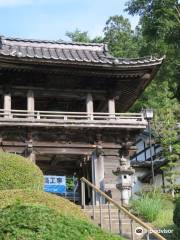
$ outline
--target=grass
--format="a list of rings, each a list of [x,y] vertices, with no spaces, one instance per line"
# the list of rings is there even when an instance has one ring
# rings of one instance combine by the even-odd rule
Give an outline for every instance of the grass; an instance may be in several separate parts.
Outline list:
[[[43,205],[55,210],[55,211],[66,216],[72,215],[72,216],[83,219],[88,221],[88,217],[85,214],[78,206],[63,198],[52,194],[41,191],[33,190],[4,190],[0,191],[0,208],[3,208],[16,203],[18,202],[22,203],[33,204],[38,204]]]
[[[38,205],[19,204],[15,204],[7,207],[0,210],[0,240],[16,240],[14,239],[23,240],[71,240],[69,239],[78,240],[123,240],[118,236],[114,236],[108,233],[104,232],[99,228],[83,220],[68,216],[60,215],[55,211],[46,207]]]
[[[151,222],[155,221],[157,218],[159,213],[163,206],[162,200],[159,198],[151,198],[151,197],[147,195],[144,195],[139,198],[140,199],[134,200],[132,202],[132,207],[135,211],[136,214],[141,217],[145,219],[146,221]]]
[[[173,214],[174,206],[173,202],[169,200],[163,199],[162,202],[162,208],[159,210],[157,218],[151,223],[155,226],[159,228],[166,228],[168,226],[174,225],[173,222]]]
[[[160,229],[173,230],[173,233],[167,234],[169,233],[164,233],[164,237],[169,240],[178,240],[174,234],[175,230],[175,226],[173,222],[173,218],[174,204],[172,199],[164,194],[154,191],[146,193],[141,193],[139,199],[131,201],[131,205],[133,212],[141,218],[148,222],[152,225],[152,227],[156,229]]]
[[[98,227],[94,226],[84,212],[76,205],[72,203],[68,200],[58,196],[40,191],[32,190],[2,190],[0,193],[0,240],[30,240],[57,240],[55,239],[62,240],[70,239],[77,240],[122,240],[121,236],[115,236],[110,234],[103,231]],[[56,221],[52,221],[51,215],[52,211],[57,217],[58,214],[58,225],[56,224],[57,220]],[[51,231],[47,233],[47,236],[42,235],[45,230],[49,227]],[[42,222],[37,215],[38,209],[42,212],[38,215],[43,216]],[[18,205],[23,208],[18,210],[12,207]],[[45,218],[49,219],[50,226],[44,222]],[[9,212],[9,217],[2,219]],[[13,234],[21,234],[14,237],[13,239]],[[30,220],[26,219],[26,215],[30,217]],[[58,237],[61,232],[60,238],[55,238],[57,235]],[[26,209],[22,206],[30,206]],[[19,216],[23,220],[18,220]],[[40,233],[37,236],[37,230]],[[25,219],[28,222],[24,222]],[[37,221],[37,225],[33,225],[36,223]]]

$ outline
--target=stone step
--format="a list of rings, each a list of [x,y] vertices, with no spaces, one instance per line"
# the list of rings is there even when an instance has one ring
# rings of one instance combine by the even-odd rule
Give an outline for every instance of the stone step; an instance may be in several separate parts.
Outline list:
[[[132,239],[132,233],[133,235],[133,239],[136,240],[146,240],[147,238],[147,231],[143,228],[142,227],[143,234],[141,235],[139,235],[135,233],[135,229],[141,225],[137,224],[139,223],[133,222],[133,225],[131,225],[131,220],[126,214],[121,211],[120,220],[119,222],[118,208],[117,210],[116,206],[112,206],[111,211],[111,230],[110,227],[110,222],[109,218],[108,205],[102,205],[102,221],[101,228],[105,230],[106,231],[112,232],[113,234],[120,235],[126,238],[127,239]],[[94,219],[92,218],[93,216],[92,206],[88,206],[88,207],[84,209],[84,212],[93,220],[94,224],[101,226],[100,225],[100,211],[99,206],[95,206],[95,217]],[[155,240],[157,239],[152,236],[150,236],[149,240]]]
[[[108,204],[102,204],[101,207],[102,209],[107,209],[108,211]],[[86,205],[84,209],[93,209],[92,205]],[[110,208],[113,209],[114,209],[118,210],[116,206],[112,204],[110,204]],[[99,205],[95,205],[94,208],[95,209],[99,209],[100,207]]]
[[[119,222],[119,215],[116,213],[111,213],[111,219],[118,220]],[[102,218],[106,220],[107,219],[109,219],[109,213],[103,213],[102,211]],[[121,215],[120,218],[124,220],[129,219],[128,216],[124,215]],[[92,212],[86,212],[87,215],[92,218],[93,214]],[[95,216],[96,218],[100,218],[100,213],[96,213],[95,211]]]

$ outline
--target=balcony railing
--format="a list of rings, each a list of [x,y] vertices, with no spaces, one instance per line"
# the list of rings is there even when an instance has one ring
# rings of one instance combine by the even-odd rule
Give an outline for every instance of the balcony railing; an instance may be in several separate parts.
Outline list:
[[[116,114],[108,113],[98,113],[96,112],[92,114],[85,112],[68,112],[46,111],[36,111],[30,112],[26,110],[9,110],[0,109],[0,125],[7,126],[30,126],[28,125],[35,126],[57,126],[82,127],[99,128],[97,127],[106,128],[146,128],[147,123],[144,119],[142,113],[114,113]]]

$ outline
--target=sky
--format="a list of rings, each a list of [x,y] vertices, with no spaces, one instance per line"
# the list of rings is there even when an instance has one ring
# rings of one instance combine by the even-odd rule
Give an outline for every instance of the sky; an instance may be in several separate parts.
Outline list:
[[[100,36],[107,20],[111,16],[118,14],[129,18],[133,28],[138,24],[138,17],[134,17],[130,16],[124,11],[127,0],[0,0],[0,35],[11,37],[16,37],[37,39],[58,40],[58,39],[67,40],[64,34],[68,31],[73,31],[77,28],[82,31],[88,31],[90,37]]]

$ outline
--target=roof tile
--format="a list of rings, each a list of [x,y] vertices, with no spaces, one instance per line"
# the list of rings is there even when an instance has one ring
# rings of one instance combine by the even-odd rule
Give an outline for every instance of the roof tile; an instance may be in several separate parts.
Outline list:
[[[107,51],[107,47],[105,44],[91,43],[77,43],[69,42],[71,43],[56,41],[37,40],[27,39],[11,38],[7,38],[0,36],[0,56],[4,56],[24,58],[24,59],[31,58],[35,61],[37,59],[41,59],[41,61],[57,61],[61,63],[66,61],[71,62],[80,62],[86,64],[101,64],[121,66],[127,65],[130,66],[143,65],[156,64],[161,64],[163,59],[153,58],[152,57],[137,59],[119,59],[114,57]]]

